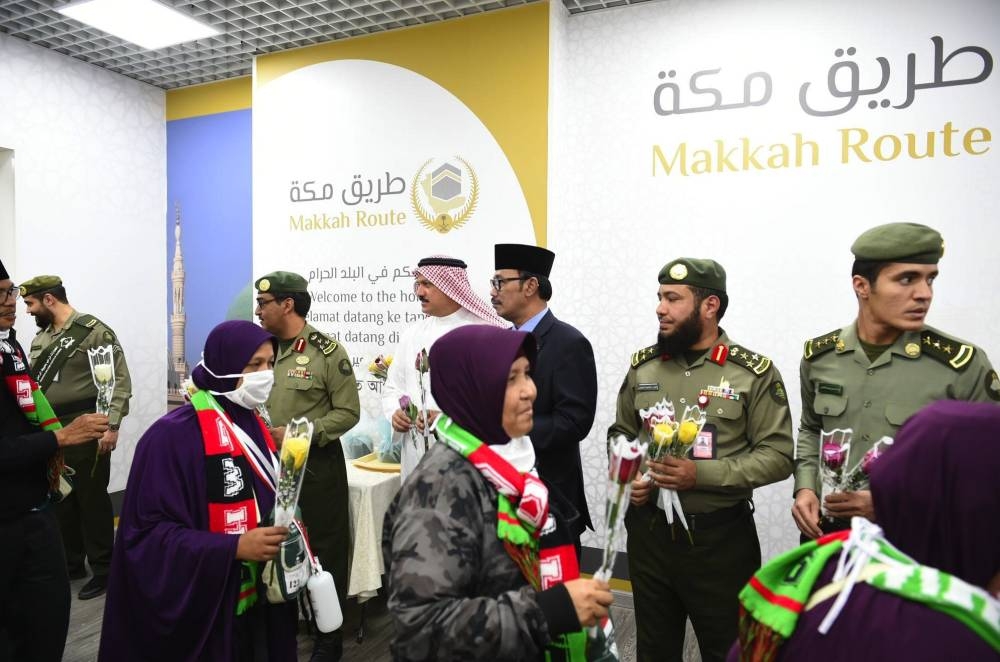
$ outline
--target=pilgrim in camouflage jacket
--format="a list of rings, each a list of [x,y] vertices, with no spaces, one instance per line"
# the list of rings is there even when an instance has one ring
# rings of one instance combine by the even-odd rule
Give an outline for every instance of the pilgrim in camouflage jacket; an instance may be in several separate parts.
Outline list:
[[[388,564],[389,588],[388,606],[394,622],[395,638],[391,646],[393,660],[475,660],[516,661],[542,659],[550,638],[562,634],[557,624],[575,621],[575,613],[562,586],[537,593],[527,582],[497,537],[497,491],[466,458],[443,443],[437,443],[428,451],[415,473],[409,477],[384,518],[383,552]]]

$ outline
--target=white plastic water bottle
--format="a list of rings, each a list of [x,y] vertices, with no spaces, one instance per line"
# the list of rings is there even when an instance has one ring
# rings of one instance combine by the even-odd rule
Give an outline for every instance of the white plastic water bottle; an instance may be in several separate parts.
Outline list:
[[[334,580],[331,574],[323,569],[316,557],[316,570],[308,580],[307,585],[316,627],[322,633],[332,632],[340,628],[343,622],[343,615],[339,601]]]

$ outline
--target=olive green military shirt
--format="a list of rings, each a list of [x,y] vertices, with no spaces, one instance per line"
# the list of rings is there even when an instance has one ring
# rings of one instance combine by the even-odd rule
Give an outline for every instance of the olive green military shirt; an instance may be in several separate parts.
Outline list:
[[[93,381],[87,350],[109,345],[113,346],[115,384],[110,406],[109,423],[112,427],[118,427],[129,411],[132,385],[124,353],[113,331],[100,320],[95,320],[90,333],[74,348],[44,393],[59,416],[61,423],[65,426],[80,414],[95,412],[97,391]],[[74,310],[61,330],[55,330],[52,325],[36,334],[31,343],[29,352],[33,372],[39,367],[36,360],[45,348],[61,339],[71,324],[84,324],[78,311]],[[88,406],[73,406],[88,401]]]
[[[858,337],[856,323],[806,342],[800,369],[802,412],[796,449],[795,490],[808,488],[820,495],[819,446],[821,431],[850,428],[853,432],[849,456],[845,465],[852,469],[882,436],[894,437],[905,420],[930,402],[943,399],[1000,402],[1000,382],[985,353],[974,345],[946,335],[927,325],[920,331],[904,332],[882,355],[870,362]]]
[[[735,344],[721,331],[715,346],[689,365],[684,356],[666,358],[658,355],[656,345],[636,353],[618,396],[616,421],[608,430],[609,437],[620,433],[630,439],[640,436],[642,424],[639,412],[666,398],[672,402],[679,418],[686,407],[696,405],[700,394],[709,387],[729,387],[738,398],[710,395],[706,409],[706,429],[710,425],[715,427],[716,459],[694,459],[697,469],[695,488],[679,492],[685,513],[706,513],[733,505],[752,496],[752,489],[785,479],[792,473],[793,442],[791,416],[786,393],[780,374],[769,358]]]
[[[357,384],[350,359],[344,347],[307,323],[297,338],[283,351],[279,350],[274,369],[275,381],[266,405],[272,424],[277,427],[284,426],[293,418],[304,417],[314,424],[314,443],[323,446],[338,439],[355,425],[360,417],[360,404]]]

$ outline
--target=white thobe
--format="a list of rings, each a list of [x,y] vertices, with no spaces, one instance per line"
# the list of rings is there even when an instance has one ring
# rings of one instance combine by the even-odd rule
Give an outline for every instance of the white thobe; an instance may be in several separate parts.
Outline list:
[[[415,366],[416,358],[421,349],[429,351],[436,340],[453,329],[470,324],[485,324],[486,322],[466,309],[461,308],[446,317],[427,317],[414,324],[401,334],[400,340],[396,347],[381,398],[383,414],[391,421],[392,414],[398,409],[400,396],[408,395],[418,410],[422,410],[421,401],[420,376]],[[393,444],[401,444],[401,479],[405,481],[406,477],[414,470],[424,453],[422,436],[414,425],[412,434],[392,431]],[[438,409],[431,393],[431,372],[424,374],[425,407],[427,411]],[[413,442],[414,436],[418,442]]]

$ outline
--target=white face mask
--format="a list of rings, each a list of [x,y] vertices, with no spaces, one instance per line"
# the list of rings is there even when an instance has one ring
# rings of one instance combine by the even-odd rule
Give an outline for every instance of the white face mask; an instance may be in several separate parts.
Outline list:
[[[242,384],[234,390],[227,392],[209,391],[213,394],[221,396],[246,409],[253,409],[265,403],[273,386],[274,380],[273,370],[268,370],[226,375],[218,375],[213,372],[201,360],[200,364],[209,374],[218,379],[242,379]]]

